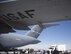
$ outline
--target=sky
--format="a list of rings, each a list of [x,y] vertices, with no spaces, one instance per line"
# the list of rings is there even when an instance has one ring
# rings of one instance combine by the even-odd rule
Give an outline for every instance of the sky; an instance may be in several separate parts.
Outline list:
[[[55,24],[61,24],[59,26],[55,26],[44,29],[38,38],[41,42],[41,43],[30,45],[28,45],[20,48],[28,48],[41,49],[47,49],[52,45],[58,45],[65,44],[67,48],[67,49],[71,49],[71,21],[62,21],[58,22],[51,22]],[[16,30],[18,31],[15,33],[17,33],[25,35],[25,33],[28,31],[20,31]],[[32,28],[31,26],[30,28]]]

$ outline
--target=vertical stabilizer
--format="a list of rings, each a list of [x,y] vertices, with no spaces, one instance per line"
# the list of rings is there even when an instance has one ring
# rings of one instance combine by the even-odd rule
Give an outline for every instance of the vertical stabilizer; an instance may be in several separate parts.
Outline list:
[[[40,25],[34,25],[31,30],[26,33],[26,36],[28,36],[36,38],[39,36],[43,29],[48,28],[46,27],[56,26],[60,24],[52,24],[44,23]]]

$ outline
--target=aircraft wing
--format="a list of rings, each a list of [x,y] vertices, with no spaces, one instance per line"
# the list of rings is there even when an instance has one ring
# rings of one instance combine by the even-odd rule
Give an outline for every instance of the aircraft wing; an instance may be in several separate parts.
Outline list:
[[[27,23],[20,21],[10,21],[3,18],[0,18],[2,20],[7,24],[13,28],[19,30],[29,30],[31,28],[28,27]]]
[[[19,24],[20,21],[21,22],[25,23],[29,25],[33,25],[34,23],[34,25],[40,23],[38,22],[46,23],[60,21],[67,20],[71,20],[71,1],[69,0],[12,0],[12,2],[10,2],[0,3],[0,17],[1,15],[3,19],[4,16],[4,18],[9,20],[10,22],[10,20],[16,22],[17,19]],[[9,1],[11,0],[7,0]]]
[[[3,19],[0,18],[0,26],[1,24],[0,29],[0,35],[2,33],[15,32],[14,28],[15,29],[20,30],[29,30],[29,27],[27,26],[25,26],[27,25],[21,22],[19,22],[15,21],[17,22],[13,21],[7,21]]]
[[[9,27],[16,29],[22,30],[26,29],[30,29],[26,26],[31,25],[33,25],[42,23],[46,23],[60,21],[67,20],[71,20],[71,0],[12,0],[12,2],[1,2],[0,5],[0,19],[3,18],[5,22],[5,23],[9,25]],[[9,1],[11,0],[7,0],[5,1]]]
[[[11,26],[10,26],[2,20],[0,18],[0,34],[3,33],[14,32],[15,32],[12,28]]]
[[[26,23],[14,21],[7,21],[8,24],[13,28],[19,30],[30,30],[30,29]]]
[[[0,0],[0,3],[3,3],[15,1],[17,0]]]

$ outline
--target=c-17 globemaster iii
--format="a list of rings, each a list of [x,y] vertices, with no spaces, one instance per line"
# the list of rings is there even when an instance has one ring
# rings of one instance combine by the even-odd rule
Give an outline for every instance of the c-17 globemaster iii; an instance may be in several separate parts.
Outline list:
[[[16,33],[10,33],[4,34],[0,34],[0,51],[5,51],[12,50],[17,47],[23,46],[31,44],[36,44],[40,42],[41,41],[37,39],[40,34],[43,30],[44,29],[48,27],[60,25],[58,24],[52,24],[44,23],[40,25],[34,25],[31,30],[28,31],[25,35],[21,35]]]

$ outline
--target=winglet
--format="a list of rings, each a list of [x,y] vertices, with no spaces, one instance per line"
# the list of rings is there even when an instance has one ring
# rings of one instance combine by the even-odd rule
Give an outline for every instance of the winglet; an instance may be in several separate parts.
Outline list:
[[[48,27],[54,26],[58,26],[60,24],[52,24],[44,23],[40,25],[34,25],[31,30],[26,33],[26,36],[28,36],[32,37],[37,38],[43,30],[44,29]]]

